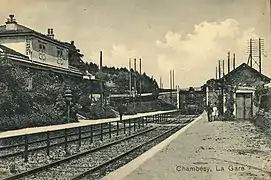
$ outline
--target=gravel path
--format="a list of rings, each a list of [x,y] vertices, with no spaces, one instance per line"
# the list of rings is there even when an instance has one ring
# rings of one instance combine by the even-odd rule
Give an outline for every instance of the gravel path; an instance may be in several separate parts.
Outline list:
[[[140,167],[124,178],[126,180],[135,180],[139,179],[144,180],[156,180],[160,179],[175,180],[188,180],[192,179],[207,180],[271,180],[271,142],[263,133],[258,130],[249,121],[237,121],[233,122],[227,121],[222,122],[218,121],[209,123],[206,116],[202,116],[204,117],[196,123],[147,162],[143,163]]]

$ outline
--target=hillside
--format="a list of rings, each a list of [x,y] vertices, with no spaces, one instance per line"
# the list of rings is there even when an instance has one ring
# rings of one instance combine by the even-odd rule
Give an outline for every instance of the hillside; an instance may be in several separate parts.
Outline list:
[[[0,114],[0,131],[30,127],[65,123],[70,122],[76,122],[77,118],[76,114],[79,113],[91,119],[100,118],[116,117],[115,111],[117,106],[110,104],[107,100],[109,94],[117,93],[118,94],[129,92],[129,78],[130,72],[126,68],[104,67],[102,72],[98,72],[98,66],[93,63],[85,63],[80,59],[84,56],[78,50],[74,50],[70,55],[71,65],[77,67],[82,72],[89,72],[105,82],[101,88],[100,81],[95,81],[85,80],[79,77],[73,77],[69,75],[65,75],[48,70],[38,70],[33,68],[29,68],[17,65],[5,58],[0,59]],[[142,93],[149,92],[158,92],[157,82],[145,74],[140,74],[131,70],[132,80],[133,85],[136,78],[137,83],[136,91],[140,90],[139,80],[142,82],[141,87]],[[68,120],[67,118],[67,106],[64,97],[64,92],[69,86],[72,90],[73,98],[71,104],[71,112]],[[162,108],[161,104],[157,107],[158,102],[154,101],[146,104],[145,111],[151,111]],[[132,114],[143,111],[142,103],[134,108],[128,108],[126,114]],[[91,97],[95,95],[99,95],[103,93],[103,105],[101,108],[100,100]]]

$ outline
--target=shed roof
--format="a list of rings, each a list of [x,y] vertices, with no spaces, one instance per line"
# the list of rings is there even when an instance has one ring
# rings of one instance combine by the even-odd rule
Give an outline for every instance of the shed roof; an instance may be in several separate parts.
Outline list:
[[[225,79],[238,71],[240,71],[242,69],[247,69],[259,76],[263,78],[262,79],[270,82],[271,80],[270,78],[265,75],[264,75],[255,69],[251,67],[245,63],[242,63],[241,65],[231,71],[220,79]]]

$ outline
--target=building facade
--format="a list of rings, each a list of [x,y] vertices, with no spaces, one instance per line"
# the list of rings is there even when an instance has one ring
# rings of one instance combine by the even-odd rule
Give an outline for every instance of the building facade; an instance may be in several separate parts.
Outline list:
[[[38,63],[50,66],[58,67],[68,69],[69,67],[68,56],[70,46],[71,47],[69,43],[61,42],[55,39],[53,29],[51,28],[48,29],[47,35],[42,34],[24,26],[17,23],[16,18],[15,20],[14,15],[10,15],[5,24],[5,25],[0,26],[0,44],[1,44],[22,54],[27,56],[29,59],[29,61]]]

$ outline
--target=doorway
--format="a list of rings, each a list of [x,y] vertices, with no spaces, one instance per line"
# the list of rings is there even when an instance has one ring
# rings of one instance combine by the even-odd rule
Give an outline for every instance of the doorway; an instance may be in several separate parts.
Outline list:
[[[252,103],[253,105],[252,97],[252,93],[237,93],[236,96],[236,118],[239,119],[250,119],[252,116]]]

